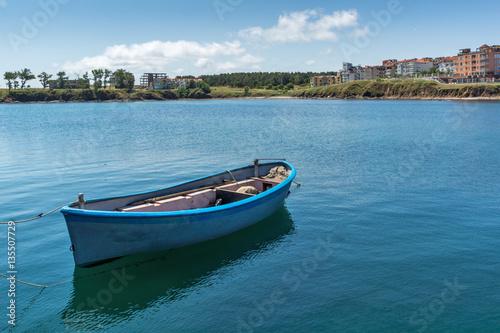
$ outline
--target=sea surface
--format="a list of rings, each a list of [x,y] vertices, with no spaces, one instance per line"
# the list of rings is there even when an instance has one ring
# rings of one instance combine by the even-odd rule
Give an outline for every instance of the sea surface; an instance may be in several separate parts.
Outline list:
[[[293,186],[284,206],[273,215],[251,227],[219,239],[179,249],[124,258],[93,268],[75,268],[65,221],[60,212],[15,227],[15,278],[47,288],[15,283],[15,296],[9,296],[10,283],[3,277],[0,283],[0,331],[9,332],[458,332],[500,332],[500,104],[496,102],[290,100],[220,100],[196,101],[0,105],[0,221],[27,219],[77,199],[78,192],[91,199],[157,189],[251,163],[254,158],[284,158],[296,168],[299,187]],[[1,274],[8,272],[8,225],[0,225],[0,252]],[[15,298],[15,327],[8,323],[9,303]]]

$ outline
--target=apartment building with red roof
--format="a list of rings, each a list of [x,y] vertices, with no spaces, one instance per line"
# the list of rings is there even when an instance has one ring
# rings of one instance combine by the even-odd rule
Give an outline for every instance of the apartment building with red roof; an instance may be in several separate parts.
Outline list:
[[[469,49],[460,49],[458,56],[451,56],[434,58],[426,57],[418,59],[416,58],[398,61],[397,59],[388,59],[383,61],[381,66],[354,66],[350,63],[344,62],[343,67],[338,73],[336,80],[329,80],[323,77],[315,77],[311,78],[311,87],[317,86],[326,85],[358,80],[375,80],[379,78],[413,77],[423,72],[429,72],[434,66],[438,72],[446,74],[438,77],[440,82],[456,83],[479,82],[494,82],[500,80],[500,45],[496,45],[490,46],[485,44],[478,48],[473,52]]]
[[[465,79],[471,80],[477,83],[477,80],[486,79],[495,80],[500,79],[500,45],[489,46],[485,44],[473,51],[469,48],[459,50],[459,52],[454,61],[456,75],[460,80],[465,82]]]
[[[315,76],[310,78],[310,81],[311,87],[315,87],[326,86],[335,84],[340,83],[337,77],[332,75],[327,75],[329,76]]]

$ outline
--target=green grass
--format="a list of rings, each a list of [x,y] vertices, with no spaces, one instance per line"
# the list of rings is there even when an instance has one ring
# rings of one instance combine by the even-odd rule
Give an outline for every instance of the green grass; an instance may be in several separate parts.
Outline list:
[[[6,89],[0,89],[0,101],[1,101],[8,95],[9,91]]]
[[[285,90],[277,90],[255,89],[250,89],[249,93],[246,97],[244,93],[244,88],[219,87],[212,87],[211,92],[212,98],[241,98],[245,97],[252,98],[266,98],[282,96],[290,96],[290,92],[286,92]]]

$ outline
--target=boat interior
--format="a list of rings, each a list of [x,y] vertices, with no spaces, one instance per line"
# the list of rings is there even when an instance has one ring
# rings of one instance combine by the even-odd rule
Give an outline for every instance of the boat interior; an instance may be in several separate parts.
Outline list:
[[[145,200],[140,202],[133,203],[123,207],[116,208],[116,211],[127,212],[164,212],[186,210],[205,208],[226,204],[242,200],[263,192],[281,183],[284,179],[277,178],[257,177],[252,177],[241,181],[231,181],[221,185],[205,187],[163,197]]]

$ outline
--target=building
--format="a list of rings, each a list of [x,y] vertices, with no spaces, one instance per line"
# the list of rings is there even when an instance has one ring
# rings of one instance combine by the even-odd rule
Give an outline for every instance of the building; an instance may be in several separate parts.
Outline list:
[[[396,59],[387,59],[389,60],[385,60],[382,62],[382,66],[385,67],[392,65],[397,63],[399,61]]]
[[[337,77],[332,75],[327,75],[329,76],[319,76],[311,77],[310,79],[311,87],[315,87],[333,85],[339,83]]]
[[[430,70],[434,66],[433,62],[427,58],[419,59],[411,59],[399,61],[396,64],[396,76],[412,76],[421,72]]]
[[[149,86],[150,88],[154,90],[171,89],[181,87],[185,87],[188,82],[192,80],[192,81],[196,82],[200,82],[203,80],[200,78],[169,78],[167,76],[163,77],[160,77],[154,78],[152,82]]]
[[[345,82],[360,80],[364,79],[364,68],[361,67],[361,65],[355,66],[351,64],[353,63],[343,62],[343,67],[341,71],[342,80],[343,84]]]
[[[389,60],[384,60],[382,63],[382,67],[384,67],[384,72],[385,70],[384,77],[390,78],[392,78],[396,77],[397,66],[396,65],[398,61],[397,59],[387,59]]]
[[[395,64],[391,64],[384,67],[385,69],[385,77],[390,78],[395,78],[397,74],[397,63],[393,63]]]
[[[439,72],[441,72],[445,74],[454,74],[455,72],[455,61],[456,57],[441,57],[438,62],[435,63],[435,66]]]
[[[78,89],[79,81],[80,80],[65,80],[65,85],[64,89]],[[50,80],[48,81],[49,85],[49,89],[59,89],[59,85],[58,80]],[[89,85],[90,85],[89,80],[86,80]]]
[[[383,78],[385,75],[386,71],[384,66],[365,66],[364,69],[364,80],[375,80],[379,78]]]
[[[109,82],[111,87],[116,87],[116,80],[115,73],[114,73],[111,75],[110,80]],[[129,72],[124,72],[125,75],[130,77],[134,80],[132,81],[135,82],[135,78],[133,74]]]
[[[149,87],[153,82],[153,80],[158,79],[166,78],[169,77],[165,74],[167,73],[144,73],[140,78],[140,86],[143,87]]]
[[[469,48],[459,50],[458,56],[452,56],[432,58],[430,57],[407,59],[400,61],[396,59],[388,59],[383,61],[381,66],[353,66],[352,63],[344,62],[341,70],[338,71],[338,78],[337,83],[359,80],[375,80],[379,78],[408,78],[417,76],[432,79],[442,83],[461,83],[484,82],[495,82],[500,81],[500,45],[496,45],[490,46],[485,44],[473,51]],[[314,82],[311,78],[311,85],[319,85],[319,82]],[[430,71],[429,75],[419,75]]]
[[[147,86],[151,88],[151,89],[155,90],[172,89],[174,84],[173,79],[169,79],[166,75],[165,77],[161,77],[153,78],[152,82]]]
[[[429,71],[430,69],[434,67],[434,62],[433,64],[432,58],[424,58],[420,59],[417,59],[413,61],[409,61],[407,65],[408,69],[408,74],[412,76],[421,72],[425,71]]]
[[[200,78],[174,78],[176,79],[172,79],[175,86],[178,87],[185,87],[188,82],[191,81],[197,82],[201,82],[203,80]]]
[[[456,73],[458,83],[479,82],[491,82],[500,79],[500,45],[487,46],[486,44],[473,51],[469,48],[460,50],[454,60],[455,66],[455,75]]]

